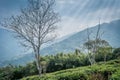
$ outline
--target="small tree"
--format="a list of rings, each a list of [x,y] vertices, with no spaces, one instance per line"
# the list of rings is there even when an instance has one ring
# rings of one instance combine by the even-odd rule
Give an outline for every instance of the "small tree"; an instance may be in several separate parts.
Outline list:
[[[21,14],[16,16],[12,16],[8,22],[8,20],[3,22],[2,21],[2,26],[6,27],[6,28],[10,29],[14,32],[15,32],[17,36],[16,37],[22,41],[21,44],[25,47],[33,50],[35,56],[37,68],[39,73],[39,75],[41,75],[42,67],[41,69],[40,58],[40,51],[42,44],[43,44],[54,39],[57,36],[54,33],[56,29],[56,24],[59,20],[58,14],[55,12],[54,11],[53,7],[55,3],[55,0],[28,0],[28,4],[27,8],[21,9]]]
[[[90,34],[91,36],[91,32],[90,32],[88,28],[87,30],[87,42],[86,42],[82,45],[87,49],[88,53],[87,51],[88,55],[88,58],[91,64],[91,65],[96,63],[95,58],[95,54],[99,53],[98,52],[98,50],[101,46],[102,47],[108,46],[108,42],[104,40],[101,39],[101,34],[102,34],[100,30],[101,29],[100,22],[99,20],[99,24],[95,35],[95,38],[91,39]],[[103,58],[106,59],[106,58],[107,57]],[[105,54],[105,56],[106,56],[106,55]]]
[[[101,40],[100,43],[98,50],[102,53],[103,53],[104,57],[104,62],[106,62],[107,55],[108,53],[112,53],[112,48],[108,42],[104,40]]]

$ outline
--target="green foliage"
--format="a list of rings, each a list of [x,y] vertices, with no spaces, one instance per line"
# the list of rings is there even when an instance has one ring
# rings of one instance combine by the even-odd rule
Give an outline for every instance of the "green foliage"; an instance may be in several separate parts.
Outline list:
[[[120,48],[116,48],[115,50],[114,48],[113,54],[113,58],[120,58]]]
[[[12,67],[14,67],[10,65],[5,68],[1,68],[0,71],[0,80],[9,80],[9,78],[12,79],[14,74],[12,73],[14,72]],[[6,77],[6,75],[7,75],[7,76]]]
[[[20,79],[23,80],[120,80],[120,66],[119,62],[120,64],[120,59],[116,60],[115,60],[107,62],[106,64],[100,63],[90,66],[82,67],[71,69],[63,70],[51,73],[46,74],[40,77],[38,76],[31,76],[26,78]]]
[[[79,53],[75,54],[77,53],[73,53],[65,54],[61,53],[59,54],[58,54],[54,56],[50,57],[52,56],[47,57],[49,60],[47,70],[47,72],[52,72],[65,69],[72,68],[80,66],[84,66],[89,64],[90,63],[86,63],[86,59],[87,61],[86,57],[87,59],[86,55],[82,54],[84,53]]]
[[[61,53],[54,55],[52,55],[41,57],[41,63],[43,70],[42,72],[45,74],[45,73],[56,72],[54,71],[59,71],[61,72],[56,73],[58,74],[60,75],[57,75],[57,80],[62,80],[64,78],[67,80],[78,80],[75,78],[81,78],[81,77],[85,78],[83,80],[87,78],[89,75],[87,75],[83,74],[82,70],[72,71],[66,73],[66,70],[64,69],[66,69],[80,67],[90,65],[90,63],[88,59],[88,55],[85,54],[81,52],[77,49],[76,49],[74,53],[70,53],[66,54]],[[9,80],[7,79],[12,80],[19,79],[25,77],[33,75],[37,75],[38,73],[36,66],[35,61],[34,62],[27,64],[25,65],[27,66],[14,66],[10,65],[2,68],[0,68],[0,80]],[[91,67],[86,70],[85,71],[84,73],[92,74],[91,76],[90,74],[91,78],[91,79],[96,77],[96,76],[100,77],[104,75],[105,73],[107,74],[106,72],[111,72],[112,69],[113,72],[112,73],[115,71],[113,67],[113,69],[113,71],[111,66],[109,66],[103,65],[103,63],[97,63],[99,64],[97,65],[102,65],[102,67],[100,67],[99,66],[100,70],[98,73],[98,66],[94,66],[94,68],[91,68]],[[104,55],[105,53],[102,52],[106,52],[106,62],[107,61],[118,58],[119,56],[119,49],[114,49],[113,54],[112,52],[104,51],[106,50],[102,51],[104,49],[102,48],[101,47],[97,54],[95,54],[95,58],[97,62],[104,61]],[[116,66],[119,66],[115,63],[119,63],[119,61],[110,61],[112,62],[108,62],[106,63],[108,64]],[[56,78],[56,74],[54,76],[53,74],[51,79],[51,76],[47,75],[45,76],[49,76],[45,79],[43,80],[48,80],[48,77],[50,78],[49,79],[53,80],[53,77],[56,79]],[[114,73],[113,77],[116,76]],[[65,70],[65,71],[62,71],[59,70]],[[78,73],[77,74],[77,75],[74,74]],[[79,75],[78,77],[76,76]],[[106,64],[105,62],[104,65],[105,64]],[[80,71],[80,73],[78,72]],[[103,71],[107,71],[105,72]],[[70,76],[72,77],[69,77]],[[38,77],[37,78],[38,80]],[[104,77],[103,78],[104,80]]]
[[[94,59],[98,62],[101,61],[107,61],[113,59],[112,56],[113,58],[112,48],[110,47],[100,47],[97,52],[97,54],[95,54],[95,58],[97,59]],[[116,59],[115,57],[114,59]]]
[[[120,70],[116,72],[115,72],[110,79],[113,80],[120,80]]]
[[[6,67],[0,68],[0,80],[14,80],[19,79],[26,76],[33,75],[37,74],[37,70],[34,64],[29,63],[29,65],[28,63],[25,67],[23,66],[12,66],[10,65]]]

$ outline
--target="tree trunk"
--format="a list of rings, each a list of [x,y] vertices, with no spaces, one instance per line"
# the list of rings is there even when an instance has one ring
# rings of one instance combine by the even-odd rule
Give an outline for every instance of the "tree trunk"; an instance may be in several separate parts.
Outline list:
[[[39,75],[40,77],[42,73],[42,67],[40,63],[40,57],[39,50],[38,50],[35,52],[36,64]]]
[[[36,61],[37,69],[40,77],[42,73],[42,68],[40,64],[40,59],[39,62],[37,59]]]
[[[104,58],[104,63],[106,63],[106,59],[107,55],[105,53]]]
[[[93,55],[93,64],[96,64],[95,56],[95,52]]]

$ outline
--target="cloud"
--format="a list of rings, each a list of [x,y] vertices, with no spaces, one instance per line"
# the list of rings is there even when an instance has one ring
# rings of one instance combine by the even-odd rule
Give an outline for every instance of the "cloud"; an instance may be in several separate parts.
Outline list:
[[[80,23],[80,20],[72,17],[67,16],[63,16],[61,22],[59,24],[58,29],[57,33],[58,31],[59,37],[61,37],[67,35],[72,34],[84,29],[86,27],[84,26]]]
[[[58,5],[59,4],[64,4],[62,5],[67,4],[73,4],[78,0],[57,0]]]
[[[86,28],[88,24],[89,27],[98,24],[98,20],[100,16],[102,24],[104,22],[108,22],[112,20],[119,19],[120,17],[120,0],[56,0],[56,6],[55,8],[60,15],[62,19],[60,23],[59,22],[59,27],[58,32],[60,35],[60,37],[63,36],[74,33],[75,32],[81,31],[82,30]],[[6,2],[7,1],[8,1],[7,4],[9,4],[8,6],[6,5],[1,5],[0,6],[0,12],[1,10],[0,16],[3,16],[1,17],[0,17],[1,19],[6,16],[10,16],[12,14],[19,14],[18,8],[19,10],[20,6],[21,5],[25,5],[25,4],[24,0],[19,0],[19,3],[17,3],[17,0],[12,0],[11,2],[9,1],[8,0],[2,0],[2,1],[0,1],[0,5],[1,4],[3,3],[1,2],[4,1],[5,3],[6,4]]]
[[[120,15],[118,14],[120,14],[120,10],[116,10],[116,8],[112,7],[114,8],[106,8],[97,10],[97,11],[86,13],[80,16],[77,16],[80,14],[74,15],[76,16],[72,16],[66,15],[68,16],[62,16],[62,19],[60,24],[59,25],[58,34],[59,32],[59,37],[63,37],[62,36],[78,32],[79,31],[86,29],[88,27],[92,27],[98,24],[99,22],[99,17],[101,21],[101,25],[103,23],[107,23],[113,21],[111,20],[115,20],[120,19]]]
[[[89,27],[94,26],[98,24],[99,18],[101,18],[101,23],[109,22],[113,20],[120,19],[120,8],[119,10],[120,6],[120,0],[58,0],[58,4],[57,9],[60,14],[62,18],[61,22],[59,26],[60,27],[58,31],[59,32],[61,36],[67,35],[75,32],[80,31],[86,28],[88,24]]]

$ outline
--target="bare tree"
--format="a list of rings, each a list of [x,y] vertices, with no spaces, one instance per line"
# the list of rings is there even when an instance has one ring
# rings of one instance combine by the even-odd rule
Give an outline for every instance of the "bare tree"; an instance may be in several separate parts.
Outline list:
[[[91,34],[91,30],[90,32],[89,28],[87,28],[87,42],[84,43],[84,48],[86,48],[87,49],[88,59],[91,65],[93,64],[93,60],[92,59],[94,58],[91,58],[92,56],[91,52],[90,52],[92,48],[90,36]]]
[[[40,52],[42,44],[43,44],[54,39],[56,37],[55,33],[54,33],[57,27],[57,24],[55,24],[59,21],[59,17],[58,14],[54,11],[53,7],[55,3],[55,0],[28,0],[28,6],[26,8],[22,9],[21,10],[21,11],[20,15],[14,16],[13,16],[8,20],[10,21],[6,21],[2,22],[2,26],[3,26],[10,29],[16,33],[17,35],[16,37],[21,40],[21,44],[25,47],[30,49],[30,47],[33,51],[35,56],[36,64],[39,74],[40,75],[41,75],[42,67],[41,69],[40,58]]]
[[[100,20],[99,19],[99,23],[95,36],[94,40],[93,38],[92,40],[90,36],[92,32],[91,33],[88,27],[87,32],[87,42],[86,42],[83,44],[85,48],[86,48],[88,52],[87,51],[88,55],[88,58],[91,64],[91,65],[96,63],[95,58],[95,53],[96,55],[99,48],[100,47],[103,40],[101,40],[101,34],[102,34],[100,30],[101,28],[100,24]]]

